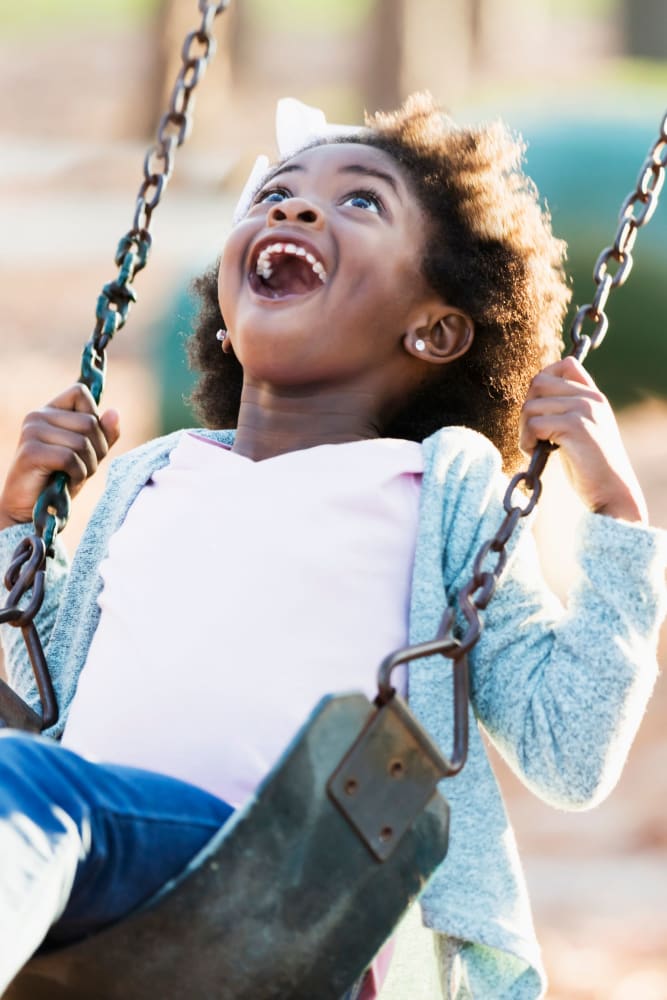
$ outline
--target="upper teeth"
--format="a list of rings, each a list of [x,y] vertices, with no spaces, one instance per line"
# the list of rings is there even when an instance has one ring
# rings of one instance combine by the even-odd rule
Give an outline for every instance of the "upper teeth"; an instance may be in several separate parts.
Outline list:
[[[323,284],[327,281],[327,274],[323,265],[314,255],[303,248],[293,243],[277,242],[263,248],[257,259],[256,268],[256,273],[265,279],[271,278],[272,272],[271,260],[273,256],[280,254],[288,254],[304,258]]]

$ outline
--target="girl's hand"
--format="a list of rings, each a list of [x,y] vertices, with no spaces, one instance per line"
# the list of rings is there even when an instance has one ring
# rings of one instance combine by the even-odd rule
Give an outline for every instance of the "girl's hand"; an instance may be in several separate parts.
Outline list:
[[[86,387],[77,382],[58,396],[44,408],[28,414],[23,423],[19,444],[0,496],[0,529],[31,521],[34,504],[54,472],[62,471],[68,475],[70,494],[75,496],[119,437],[119,418],[116,411],[110,410],[100,417],[92,396]]]
[[[647,522],[646,503],[622,442],[614,414],[606,398],[580,363],[570,356],[547,367],[534,378],[521,414],[520,447],[530,454],[539,440],[546,440],[560,446],[563,465],[576,492],[590,510],[626,520]]]

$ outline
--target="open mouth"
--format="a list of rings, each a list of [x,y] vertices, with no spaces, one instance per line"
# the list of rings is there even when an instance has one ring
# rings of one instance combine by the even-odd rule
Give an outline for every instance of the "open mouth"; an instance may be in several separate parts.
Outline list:
[[[278,241],[263,246],[257,254],[249,274],[249,282],[253,291],[260,296],[271,299],[281,299],[308,294],[322,287],[327,281],[327,272],[321,260],[305,247],[289,242]]]

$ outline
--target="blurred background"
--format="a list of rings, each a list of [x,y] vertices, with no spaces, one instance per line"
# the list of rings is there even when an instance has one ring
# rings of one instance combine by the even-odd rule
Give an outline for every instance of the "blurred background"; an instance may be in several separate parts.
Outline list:
[[[359,122],[364,109],[391,108],[414,89],[428,88],[460,122],[501,116],[527,139],[527,166],[551,209],[556,232],[568,241],[575,306],[591,300],[593,261],[614,236],[619,205],[632,188],[667,105],[667,4],[662,0],[280,0],[237,0],[217,22],[218,53],[198,92],[193,136],[178,153],[174,178],[152,224],[155,245],[148,268],[136,280],[139,303],[111,349],[106,404],[121,409],[124,450],[166,429],[193,423],[182,400],[190,384],[181,346],[190,324],[189,279],[218,256],[240,188],[257,153],[272,150],[275,99],[288,95],[322,106],[330,121]],[[113,257],[118,238],[130,227],[143,157],[177,71],[182,38],[200,22],[196,0],[24,0],[23,4],[0,0],[0,469],[7,466],[24,412],[42,404],[76,377],[81,344],[92,333],[95,300],[102,284],[116,276]],[[494,756],[516,828],[550,978],[552,1000],[667,1000],[667,683],[661,679],[621,783],[606,804],[591,813],[563,815],[532,799]],[[611,332],[589,366],[619,409],[623,434],[647,494],[652,521],[667,528],[667,337],[667,208],[663,205],[649,226],[640,232],[630,282],[610,299]],[[550,468],[538,527],[545,569],[560,593],[567,590],[577,509],[555,461]],[[73,548],[103,484],[100,476],[79,497],[67,535]]]

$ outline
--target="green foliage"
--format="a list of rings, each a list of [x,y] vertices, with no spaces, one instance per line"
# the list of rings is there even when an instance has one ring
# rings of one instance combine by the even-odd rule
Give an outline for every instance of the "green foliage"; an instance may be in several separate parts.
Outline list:
[[[586,364],[602,389],[616,406],[638,402],[648,397],[667,397],[667,342],[663,329],[663,318],[667,310],[667,286],[664,279],[666,259],[665,253],[657,255],[654,248],[642,245],[643,231],[639,236],[634,256],[635,266],[626,284],[612,293],[608,302],[609,332],[599,350],[591,352]],[[568,270],[573,279],[574,301],[580,305],[590,301],[595,288],[592,278],[592,266],[603,243],[583,240],[575,247],[571,247]],[[584,332],[590,331],[592,324],[586,324]]]
[[[579,16],[584,15],[591,17],[608,17],[616,13],[620,5],[620,0],[548,0],[547,6],[550,7],[558,13],[563,15],[574,14]]]
[[[527,167],[552,211],[555,232],[567,240],[569,248],[567,269],[573,280],[573,307],[590,302],[594,293],[593,266],[601,250],[612,242],[618,223],[618,212],[623,199],[634,187],[639,171],[650,145],[657,138],[660,116],[646,110],[648,100],[636,103],[633,118],[581,116],[552,120],[523,130],[529,141]],[[602,389],[617,406],[654,396],[667,397],[667,342],[663,329],[667,306],[667,197],[664,190],[658,210],[647,226],[639,231],[633,255],[635,264],[626,284],[612,293],[608,302],[609,332],[600,350],[590,354],[587,364]],[[583,332],[590,332],[592,325],[586,324]]]
[[[42,28],[51,30],[55,27],[65,28],[73,24],[94,24],[119,22],[142,18],[157,8],[159,0],[79,0],[27,0],[23,3],[7,3],[0,5],[0,31],[4,34],[11,32],[18,32],[28,29],[38,31]]]
[[[186,349],[186,340],[193,328],[196,312],[196,304],[190,292],[190,278],[178,291],[174,299],[153,330],[149,347],[151,363],[159,390],[159,424],[161,433],[167,433],[180,428],[196,426],[197,421],[187,401],[196,381],[194,374],[188,368]]]
[[[279,3],[275,0],[245,0],[252,15],[266,24],[274,24],[277,29],[284,31],[299,32],[325,31],[329,29],[341,31],[355,27],[363,22],[375,0],[283,0]]]
[[[633,88],[641,89],[648,92],[659,90],[663,99],[667,86],[667,61],[635,58],[625,58],[614,61],[605,74],[601,74],[602,82],[606,81],[616,89]]]

